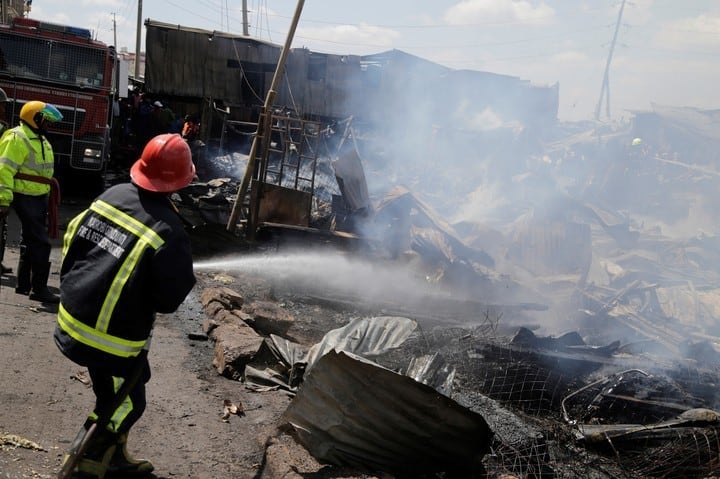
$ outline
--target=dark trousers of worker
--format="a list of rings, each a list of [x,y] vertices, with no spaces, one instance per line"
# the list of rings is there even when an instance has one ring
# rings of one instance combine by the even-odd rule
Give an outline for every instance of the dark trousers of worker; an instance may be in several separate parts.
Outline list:
[[[89,420],[94,421],[110,407],[116,400],[116,395],[126,378],[132,376],[135,367],[140,366],[143,370],[138,380],[122,403],[114,410],[107,426],[108,430],[118,434],[126,434],[142,415],[146,406],[145,384],[150,380],[150,367],[147,358],[142,358],[140,365],[131,360],[117,364],[94,364],[88,366],[88,370],[96,398],[95,408]]]
[[[0,251],[0,264],[4,259],[5,248],[7,243],[7,235],[8,231],[7,222],[7,218],[3,217],[5,218],[0,219],[0,248],[2,248]],[[2,274],[2,271],[0,271],[0,274]]]
[[[49,266],[49,260],[51,252],[51,245],[47,228],[48,206],[48,195],[33,196],[15,193],[13,197],[12,206],[20,220],[21,226],[20,257],[17,274],[19,289],[28,292],[31,286],[36,287],[35,283],[30,281],[33,275],[46,276]]]

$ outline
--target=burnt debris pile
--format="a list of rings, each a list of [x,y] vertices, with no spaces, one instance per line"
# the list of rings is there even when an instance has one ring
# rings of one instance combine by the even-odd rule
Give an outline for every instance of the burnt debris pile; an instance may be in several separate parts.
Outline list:
[[[402,151],[402,141],[351,129],[351,153],[317,155],[317,188],[308,199],[304,223],[277,223],[267,208],[256,223],[260,234],[252,255],[237,264],[225,257],[205,266],[234,276],[233,292],[212,289],[203,300],[208,318],[205,332],[216,343],[216,370],[257,390],[280,389],[293,397],[284,420],[298,441],[322,463],[401,474],[414,464],[428,477],[502,477],[707,477],[720,474],[718,427],[720,364],[720,243],[717,236],[720,121],[715,112],[657,107],[651,112],[640,112],[626,125],[563,125],[542,132],[502,127],[477,134],[438,132],[428,156],[421,145]],[[197,183],[179,194],[180,206],[205,224],[225,224],[238,177]],[[345,248],[310,249],[310,238],[346,239]],[[249,290],[250,276],[269,283],[261,296]],[[238,247],[224,235],[214,253]],[[334,311],[321,322],[323,307]],[[283,193],[273,197],[276,206],[282,203]],[[436,152],[448,152],[439,163]],[[429,436],[437,447],[427,449]]]

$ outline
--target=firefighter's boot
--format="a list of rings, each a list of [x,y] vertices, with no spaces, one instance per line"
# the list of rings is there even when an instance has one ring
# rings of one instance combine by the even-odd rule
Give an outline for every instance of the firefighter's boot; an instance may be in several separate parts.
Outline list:
[[[31,288],[31,266],[26,254],[26,247],[21,245],[16,278],[16,285],[15,292],[18,294],[29,295]]]
[[[49,277],[51,263],[49,262],[43,264],[33,265],[31,280],[32,289],[29,295],[29,299],[47,303],[59,303],[59,296],[51,292],[48,288],[47,284]]]
[[[78,479],[104,479],[108,473],[108,467],[117,448],[116,443],[117,435],[107,430],[98,431],[91,441],[82,457],[78,462],[71,477]],[[64,460],[68,460],[66,455]]]
[[[141,477],[151,473],[154,469],[152,463],[147,460],[134,458],[127,452],[127,433],[123,433],[118,435],[116,439],[116,448],[113,456],[109,464],[108,472],[113,478],[118,477]]]

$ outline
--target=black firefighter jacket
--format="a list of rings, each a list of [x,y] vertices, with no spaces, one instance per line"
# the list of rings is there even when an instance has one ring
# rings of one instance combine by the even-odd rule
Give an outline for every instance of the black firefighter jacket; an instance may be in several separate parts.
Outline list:
[[[64,237],[60,283],[61,300],[54,337],[57,345],[68,358],[79,364],[86,366],[115,360],[125,362],[137,356],[148,340],[156,313],[169,313],[176,310],[195,284],[190,241],[181,219],[166,195],[145,191],[129,182],[111,187],[97,198],[90,207],[71,221]]]

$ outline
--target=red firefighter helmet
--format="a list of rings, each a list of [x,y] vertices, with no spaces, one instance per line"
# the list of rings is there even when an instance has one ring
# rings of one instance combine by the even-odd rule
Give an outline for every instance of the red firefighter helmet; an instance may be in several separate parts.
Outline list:
[[[140,158],[132,166],[130,172],[132,182],[144,189],[155,192],[172,192],[182,189],[190,183],[195,175],[195,170],[190,149],[188,145],[179,134],[163,134],[153,137],[144,148]]]

